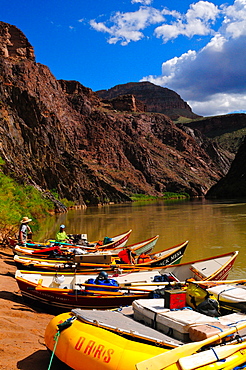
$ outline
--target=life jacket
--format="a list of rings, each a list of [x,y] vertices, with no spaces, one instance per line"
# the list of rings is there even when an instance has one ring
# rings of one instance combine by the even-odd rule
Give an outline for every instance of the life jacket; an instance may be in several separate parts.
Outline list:
[[[126,250],[128,249],[124,249],[118,253],[118,257],[120,258],[122,262],[127,264],[131,264],[130,255],[129,257],[130,251]]]
[[[142,253],[138,258],[137,262],[138,264],[145,263],[151,261],[151,259],[149,255]]]

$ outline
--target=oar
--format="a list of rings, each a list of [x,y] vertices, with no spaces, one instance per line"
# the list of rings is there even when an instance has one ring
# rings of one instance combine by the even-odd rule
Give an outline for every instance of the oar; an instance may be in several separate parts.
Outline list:
[[[244,342],[237,344],[233,345],[229,344],[221,346],[215,347],[202,353],[193,354],[193,355],[180,358],[178,362],[182,370],[193,370],[226,358],[239,351],[246,348],[246,343],[244,340]]]
[[[123,285],[121,286],[130,287],[147,286],[159,286],[176,285],[185,285],[188,283],[186,282],[182,282],[172,281],[170,282],[155,282],[147,283],[145,282],[141,283],[141,282],[126,283]]]
[[[113,296],[115,297],[120,296],[120,297],[124,295],[124,293],[122,292],[117,292],[107,291],[91,290],[86,290],[86,293],[96,295],[100,295]]]
[[[86,293],[96,295],[100,295],[117,296],[123,296],[124,294],[124,292],[116,292],[101,290],[103,291],[97,290],[89,290],[89,289],[84,292]],[[71,289],[65,289],[53,288],[51,289],[47,287],[43,287],[40,282],[34,289],[38,291],[51,292],[59,292],[63,294],[67,294],[68,291],[71,291]],[[74,294],[77,294],[77,290],[76,293]]]
[[[81,287],[91,287],[102,288],[106,288],[110,290],[111,289],[117,289],[117,288],[121,290],[133,291],[144,292],[148,293],[152,292],[152,290],[142,289],[129,287],[121,286],[122,285],[117,286],[101,285],[93,284],[83,283],[79,283],[75,285],[77,285]]]
[[[240,279],[242,280],[237,279],[239,280],[207,280],[191,281],[191,282],[199,284],[209,283],[216,284],[241,284],[246,283],[246,279]]]
[[[135,365],[137,370],[162,370],[175,363],[181,358],[185,356],[188,356],[196,352],[206,345],[213,343],[219,339],[223,338],[233,333],[242,329],[246,328],[246,320],[244,322],[227,330],[217,334],[199,342],[189,343],[168,351],[162,354],[155,356],[144,361],[140,362]]]
[[[177,285],[186,285],[190,283],[199,284],[197,285],[208,284],[233,284],[241,284],[246,283],[246,280],[222,280],[218,281],[214,280],[213,281],[205,280],[195,281],[197,280],[188,280],[186,281],[181,281],[161,282],[149,282],[151,283],[146,282],[140,283],[142,282],[125,283],[124,286],[135,286],[133,287],[142,286],[158,286]]]

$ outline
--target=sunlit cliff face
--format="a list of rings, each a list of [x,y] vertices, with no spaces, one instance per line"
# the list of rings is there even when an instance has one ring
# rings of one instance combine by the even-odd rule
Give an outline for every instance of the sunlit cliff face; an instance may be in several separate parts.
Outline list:
[[[20,30],[13,26],[0,22],[0,77],[2,82],[0,86],[0,155],[5,161],[4,171],[12,175],[18,180],[32,185],[44,192],[52,190],[58,193],[60,198],[66,198],[78,204],[93,204],[128,201],[133,193],[161,196],[164,191],[186,192],[193,196],[204,195],[209,188],[220,179],[225,168],[229,168],[230,160],[202,135],[175,125],[170,118],[163,114],[141,111],[140,106],[135,97],[121,100],[121,105],[130,107],[129,111],[119,111],[110,105],[104,104],[95,92],[75,81],[58,81],[51,73],[48,67],[35,62],[33,48]]]

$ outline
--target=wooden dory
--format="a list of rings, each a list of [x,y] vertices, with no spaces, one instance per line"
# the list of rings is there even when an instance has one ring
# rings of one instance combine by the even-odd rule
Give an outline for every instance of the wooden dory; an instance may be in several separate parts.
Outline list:
[[[79,254],[80,249],[83,253],[83,262],[92,262],[97,259],[99,264],[101,259],[101,263],[105,263],[103,255],[106,255],[114,257],[117,257],[117,254],[125,248],[125,246],[121,245],[111,249],[104,250],[99,249],[87,250],[82,246],[74,248],[73,246],[55,246],[39,249],[35,248],[25,247],[17,245],[14,250],[14,254],[25,257],[43,258],[60,259],[66,260],[68,256],[67,255],[68,252],[72,254]],[[158,241],[159,235],[140,242],[127,246],[127,248],[138,255],[144,253],[148,253],[152,251]],[[53,254],[53,258],[51,257]]]
[[[188,245],[188,241],[185,242],[158,252],[149,254],[150,258],[147,262],[138,263],[138,256],[133,264],[121,264],[118,258],[107,254],[98,255],[98,256],[98,260],[94,262],[89,262],[89,260],[97,255],[76,255],[73,259],[69,259],[65,261],[61,261],[54,259],[44,259],[25,257],[15,255],[14,260],[18,269],[26,270],[24,269],[39,271],[59,271],[57,270],[70,271],[81,270],[85,272],[98,269],[103,269],[109,271],[119,269],[126,270],[130,270],[142,267],[147,268],[172,264],[176,264],[180,262]],[[103,258],[104,263],[101,262]]]
[[[129,238],[132,231],[133,230],[128,230],[128,231],[109,238],[111,241],[106,244],[103,243],[103,241],[97,240],[99,241],[89,242],[84,245],[75,245],[71,243],[67,243],[51,241],[47,246],[47,244],[34,242],[32,243],[27,243],[27,247],[24,247],[17,244],[15,247],[15,253],[20,254],[18,253],[19,251],[21,255],[24,251],[28,252],[32,252],[35,250],[39,250],[42,248],[46,248],[50,247],[55,244],[59,245],[65,249],[66,248],[73,248],[77,247],[79,248],[88,249],[89,251],[104,250],[119,249],[123,248],[126,244]]]
[[[106,309],[129,305],[136,299],[147,298],[150,292],[167,284],[154,281],[170,275],[175,276],[176,280],[183,282],[190,278],[197,280],[218,280],[225,279],[229,273],[238,254],[238,251],[182,264],[166,266],[162,268],[152,268],[150,270],[109,275],[109,278],[117,281],[118,287],[105,285],[99,285],[96,281],[97,275],[73,273],[35,272],[33,271],[17,270],[15,277],[25,302],[38,307],[43,307],[48,311],[64,312],[74,308],[93,308]],[[85,283],[90,279],[90,283]],[[93,279],[96,283],[91,283]]]

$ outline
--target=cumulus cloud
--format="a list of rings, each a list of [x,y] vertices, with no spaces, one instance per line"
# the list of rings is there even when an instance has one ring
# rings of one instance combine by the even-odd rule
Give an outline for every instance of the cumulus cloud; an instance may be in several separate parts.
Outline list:
[[[150,5],[151,4],[153,0],[132,0],[131,3],[140,3],[144,5]]]
[[[124,13],[120,12],[116,12],[115,14],[110,17],[109,21],[105,22],[97,22],[94,20],[90,20],[90,25],[97,31],[104,32],[109,34],[108,43],[113,44],[120,42],[122,46],[127,44],[132,41],[138,41],[144,37],[143,30],[149,26],[153,24],[159,23],[164,20],[162,13],[158,10],[151,7],[141,6],[137,11],[133,12],[128,12]],[[109,23],[109,26],[105,25]]]
[[[117,12],[104,22],[96,22],[96,20],[91,20],[90,24],[96,31],[108,33],[109,34],[108,43],[113,44],[119,42],[123,45],[127,45],[130,41],[138,41],[144,37],[144,30],[151,25],[160,23],[161,25],[156,28],[154,32],[155,36],[163,39],[165,43],[171,39],[177,38],[180,35],[191,37],[195,35],[205,35],[213,33],[211,26],[216,20],[219,13],[219,8],[212,3],[207,1],[200,1],[194,4],[191,4],[186,14],[182,14],[177,11],[171,11],[166,8],[159,10],[155,8],[146,6],[151,4],[153,0],[132,0],[132,3],[140,3],[145,5],[140,7],[136,12]],[[168,23],[165,17],[166,15],[170,16],[172,21]]]
[[[160,38],[163,38],[164,42],[177,38],[180,34],[188,37],[192,37],[195,35],[202,35],[202,36],[214,33],[213,29],[211,28],[211,24],[214,24],[219,14],[219,8],[212,3],[205,1],[199,1],[199,3],[191,4],[186,14],[182,15],[177,12],[175,13],[171,13],[172,16],[176,18],[176,20],[169,24],[165,23],[155,29],[155,35]],[[168,14],[165,10],[162,12]]]
[[[208,97],[203,101],[191,100],[187,102],[192,108],[194,112],[198,114],[203,116],[222,115],[228,113],[237,112],[246,113],[246,94],[234,94],[218,93]]]

